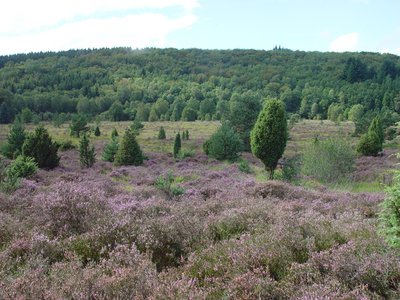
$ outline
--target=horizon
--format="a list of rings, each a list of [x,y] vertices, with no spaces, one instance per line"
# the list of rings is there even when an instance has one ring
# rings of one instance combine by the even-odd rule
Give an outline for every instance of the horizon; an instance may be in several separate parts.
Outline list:
[[[277,45],[293,51],[316,52],[363,52],[400,54],[400,22],[396,12],[400,10],[400,2],[392,0],[383,1],[371,0],[344,0],[320,2],[316,0],[301,1],[277,0],[228,1],[194,0],[104,0],[80,2],[76,0],[54,2],[49,0],[40,0],[33,2],[26,0],[15,0],[4,5],[4,16],[0,21],[0,55],[7,55],[87,49],[122,48],[138,49],[159,48],[218,50],[271,50]]]

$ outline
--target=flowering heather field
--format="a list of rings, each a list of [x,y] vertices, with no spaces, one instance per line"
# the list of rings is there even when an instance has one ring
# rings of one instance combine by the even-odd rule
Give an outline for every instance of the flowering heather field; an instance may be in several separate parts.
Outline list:
[[[195,156],[176,161],[167,152],[146,152],[148,159],[141,167],[116,167],[107,162],[97,161],[92,169],[80,170],[77,150],[61,151],[61,166],[49,172],[41,170],[31,179],[22,181],[22,187],[10,195],[0,194],[0,299],[400,299],[400,252],[390,248],[377,233],[377,214],[384,195],[380,193],[362,193],[334,192],[326,189],[310,190],[278,181],[258,181],[254,175],[241,172],[237,165],[214,161],[197,151]],[[173,173],[174,185],[182,192],[174,194],[171,188],[160,188],[157,181]],[[103,140],[96,140],[96,147],[100,156]],[[192,140],[194,146],[202,138],[200,134]]]

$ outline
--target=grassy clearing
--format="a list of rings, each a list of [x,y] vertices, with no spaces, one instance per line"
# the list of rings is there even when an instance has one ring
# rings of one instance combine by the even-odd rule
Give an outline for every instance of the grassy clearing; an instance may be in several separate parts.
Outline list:
[[[189,153],[198,154],[203,152],[202,147],[203,142],[211,136],[217,129],[220,126],[220,122],[209,121],[207,122],[195,121],[197,122],[143,122],[144,126],[138,137],[138,141],[142,149],[146,153],[172,153],[174,138],[177,132],[189,131],[190,139],[182,142],[182,149]],[[316,120],[302,120],[294,125],[290,130],[290,138],[284,156],[289,157],[302,154],[309,143],[316,138],[323,139],[327,138],[344,137],[350,141],[353,146],[358,142],[358,137],[353,137],[354,125],[352,122],[346,122],[336,123],[326,120],[322,121]],[[339,189],[358,192],[381,191],[382,189],[379,183],[383,181],[378,178],[380,174],[384,174],[395,168],[394,163],[386,158],[364,158],[358,160],[356,172],[359,172],[354,182],[340,185]],[[132,123],[130,120],[125,122],[100,122],[100,126],[101,135],[97,137],[91,134],[91,140],[95,145],[98,152],[97,158],[100,158],[103,145],[109,140],[114,127],[118,132],[121,137],[124,132]],[[70,136],[69,124],[64,124],[59,127],[55,127],[50,123],[43,124],[54,139],[59,142],[70,140],[74,145],[78,145],[80,139]],[[269,179],[261,163],[256,159],[250,155],[250,167],[254,172],[255,179],[259,182],[264,182]],[[0,144],[5,141],[10,127],[9,125],[0,125]],[[388,153],[396,152],[399,146],[397,142],[390,142],[385,149]],[[158,131],[161,126],[165,129],[167,138],[164,140],[158,140]],[[32,124],[27,124],[27,131],[33,131],[36,126]],[[219,170],[223,165],[214,165],[209,168]],[[95,123],[90,123],[89,128],[95,128]],[[370,170],[368,175],[366,170]]]

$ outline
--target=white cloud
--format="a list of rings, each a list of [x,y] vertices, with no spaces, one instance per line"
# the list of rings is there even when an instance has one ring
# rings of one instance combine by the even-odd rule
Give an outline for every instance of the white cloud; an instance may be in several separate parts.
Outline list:
[[[338,37],[333,41],[331,42],[329,47],[329,51],[338,52],[353,51],[357,51],[359,42],[359,34],[356,32],[352,32],[354,33],[350,33],[342,35]]]
[[[168,35],[172,32],[190,27],[198,20],[193,10],[199,5],[197,0],[64,0],[60,1],[48,0],[14,0],[2,6],[2,18],[0,18],[0,54],[35,51],[62,50],[74,48],[88,48],[122,46],[130,46],[134,48],[140,48],[150,46],[162,47],[166,45]],[[174,8],[181,14],[177,17],[168,17],[164,10],[166,8]]]

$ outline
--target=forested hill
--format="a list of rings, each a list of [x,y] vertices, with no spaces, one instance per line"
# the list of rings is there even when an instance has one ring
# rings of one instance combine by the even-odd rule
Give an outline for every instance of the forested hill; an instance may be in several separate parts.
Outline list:
[[[126,48],[92,50],[73,50],[55,53],[38,53],[0,56],[0,123],[10,123],[21,110],[25,115],[47,120],[61,117],[68,119],[74,112],[114,120],[139,119],[143,121],[166,120],[220,119],[229,116],[232,103],[262,102],[267,96],[284,100],[288,113],[297,113],[306,118],[346,119],[350,109],[358,104],[365,113],[388,113],[396,117],[395,112],[400,112],[400,58],[394,55],[371,53],[327,53],[294,51],[283,49],[268,51],[244,50],[153,49],[133,50]]]

